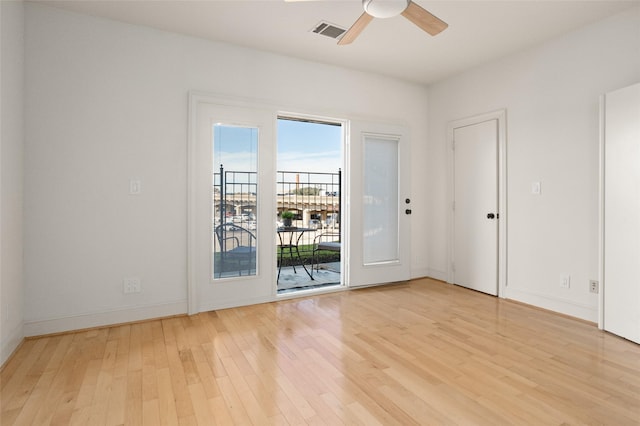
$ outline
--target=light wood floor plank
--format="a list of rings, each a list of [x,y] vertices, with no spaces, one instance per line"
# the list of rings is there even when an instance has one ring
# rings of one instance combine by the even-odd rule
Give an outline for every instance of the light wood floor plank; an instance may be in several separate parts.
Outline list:
[[[158,404],[159,409],[160,425],[178,425],[178,420],[173,389],[172,389],[170,372],[168,367],[158,370],[158,393],[159,397]]]
[[[117,376],[119,377],[114,377],[109,394],[109,398],[107,406],[106,416],[106,420],[105,424],[108,426],[115,426],[125,424],[126,391],[127,385],[127,378],[123,376]]]
[[[160,415],[159,403],[157,399],[152,399],[143,401],[143,425],[150,426],[157,426],[161,424]]]
[[[74,409],[81,409],[90,406],[93,399],[97,384],[99,371],[102,363],[101,359],[91,359],[87,364],[82,377],[83,380],[78,389],[78,394]]]
[[[33,374],[33,369],[36,364],[46,349],[49,342],[49,338],[43,338],[32,344],[26,344],[21,347],[19,351],[29,351],[28,355],[23,357],[18,354],[10,362],[3,371],[1,396],[2,400],[2,410],[10,410],[23,407],[26,401],[29,397],[39,378],[38,374]],[[4,375],[5,371],[11,372],[8,378],[4,380]],[[20,362],[20,365],[15,367],[10,364]]]
[[[201,383],[196,383],[188,386],[189,394],[193,405],[196,418],[198,424],[203,425],[207,424],[212,425],[216,424],[207,398],[203,387]]]
[[[127,377],[127,386],[125,402],[125,424],[130,425],[141,425],[143,421],[143,411],[142,388],[142,374],[140,370],[134,370],[129,373]]]
[[[47,370],[54,372],[55,376],[49,388],[45,397],[41,403],[38,413],[33,422],[35,424],[52,424],[54,414],[58,411],[58,406],[69,402],[70,396],[65,394],[65,389],[68,378],[67,372],[72,370],[75,363],[73,357],[65,355],[73,351],[71,347],[74,335],[66,335],[60,342],[53,357],[47,367]]]
[[[600,425],[640,425],[640,346],[602,331],[590,323],[427,279],[405,283],[216,311],[26,340],[0,372],[0,422],[3,426],[26,425],[299,425]]]

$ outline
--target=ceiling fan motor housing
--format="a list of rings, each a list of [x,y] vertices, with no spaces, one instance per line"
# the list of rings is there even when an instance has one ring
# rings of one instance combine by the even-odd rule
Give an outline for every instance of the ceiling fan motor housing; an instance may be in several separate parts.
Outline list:
[[[363,0],[363,7],[366,13],[376,18],[388,18],[400,15],[408,6],[411,0]]]

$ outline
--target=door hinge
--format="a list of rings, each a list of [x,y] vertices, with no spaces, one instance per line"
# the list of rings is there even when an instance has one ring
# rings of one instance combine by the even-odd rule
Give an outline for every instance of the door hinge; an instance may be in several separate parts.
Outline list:
[[[454,272],[456,271],[455,264],[453,261],[451,264],[451,271]]]
[[[455,211],[455,201],[453,201],[452,204],[452,211]]]
[[[455,140],[452,140],[451,148],[454,152],[455,150]]]

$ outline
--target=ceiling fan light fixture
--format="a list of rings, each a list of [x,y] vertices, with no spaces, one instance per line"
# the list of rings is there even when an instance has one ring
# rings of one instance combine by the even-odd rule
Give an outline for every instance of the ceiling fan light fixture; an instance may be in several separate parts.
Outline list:
[[[364,11],[354,23],[343,35],[338,42],[339,45],[346,45],[353,42],[374,18],[388,18],[401,15],[424,31],[433,36],[438,34],[448,27],[448,24],[437,17],[411,0],[362,0]]]
[[[388,18],[400,15],[404,11],[406,10],[411,0],[363,0],[363,7],[366,13],[376,18]]]

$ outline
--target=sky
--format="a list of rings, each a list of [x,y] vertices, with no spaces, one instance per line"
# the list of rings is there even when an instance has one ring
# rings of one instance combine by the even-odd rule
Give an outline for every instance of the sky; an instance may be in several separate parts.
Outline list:
[[[257,155],[258,133],[257,128],[245,127],[239,127],[220,125],[214,125],[214,151],[213,149],[214,172],[218,172],[220,165],[224,165],[225,170],[243,171],[256,172],[257,161],[256,160]]]
[[[341,162],[342,140],[342,128],[338,126],[278,119],[278,150],[277,171],[295,171],[336,173],[342,166]]]
[[[277,130],[277,171],[284,171],[336,173],[342,166],[342,128],[339,126],[279,119]],[[218,125],[214,127],[214,168],[217,173],[220,163],[228,170],[256,171],[256,161],[258,145],[258,132],[254,128]]]

